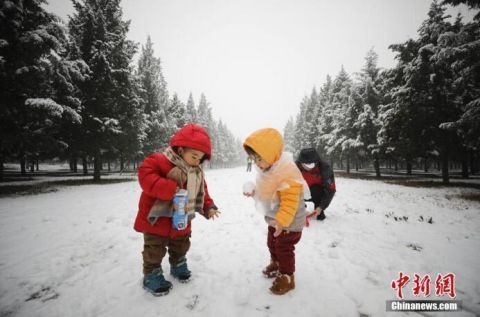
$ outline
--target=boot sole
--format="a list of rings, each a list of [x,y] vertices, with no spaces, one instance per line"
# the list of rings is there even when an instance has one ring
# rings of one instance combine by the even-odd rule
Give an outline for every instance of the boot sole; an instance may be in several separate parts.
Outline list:
[[[186,278],[182,278],[184,279],[175,276],[171,274],[171,276],[179,282],[183,284],[189,283],[191,279],[191,277]]]
[[[277,295],[283,295],[289,292],[290,291],[294,290],[292,289],[288,289],[290,290],[279,292],[275,292],[277,291],[270,290],[272,294]]]
[[[157,297],[164,296],[168,294],[171,289],[172,289],[173,285],[172,285],[165,291],[159,292],[155,292],[148,288],[144,286],[143,285],[143,289],[144,289],[151,294]]]

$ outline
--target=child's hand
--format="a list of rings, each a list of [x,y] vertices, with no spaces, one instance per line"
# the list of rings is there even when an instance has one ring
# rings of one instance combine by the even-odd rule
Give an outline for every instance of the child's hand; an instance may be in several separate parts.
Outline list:
[[[255,190],[251,191],[253,192],[244,192],[243,195],[247,197],[253,197],[255,194]]]
[[[213,208],[211,208],[208,212],[208,219],[210,219],[215,220],[213,219],[218,218],[221,213],[220,211]]]
[[[271,226],[275,228],[274,237],[278,237],[281,233],[283,230],[283,229],[279,223],[275,220],[272,220],[270,223]]]
[[[246,182],[243,186],[243,195],[247,197],[253,197],[255,194],[255,184],[252,182]]]
[[[314,210],[315,214],[315,218],[316,217],[322,212],[322,209],[319,207],[318,207]]]

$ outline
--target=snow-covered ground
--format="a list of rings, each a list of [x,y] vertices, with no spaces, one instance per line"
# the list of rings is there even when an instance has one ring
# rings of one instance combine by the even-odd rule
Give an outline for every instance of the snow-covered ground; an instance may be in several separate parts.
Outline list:
[[[461,199],[457,195],[476,191],[463,188],[417,188],[386,184],[382,182],[337,178],[337,194],[328,210],[325,222],[315,222],[303,231],[302,239],[296,248],[296,289],[282,297],[268,293],[272,281],[261,276],[261,270],[269,261],[266,239],[266,225],[261,215],[255,211],[253,201],[241,195],[243,183],[254,178],[254,173],[245,173],[243,168],[206,171],[209,190],[222,212],[222,217],[211,222],[197,216],[193,224],[192,247],[188,254],[188,264],[194,275],[189,284],[181,284],[167,276],[175,285],[168,296],[154,297],[142,289],[142,235],[132,230],[140,189],[136,182],[101,185],[62,187],[56,192],[30,196],[0,198],[0,316],[310,316],[417,316],[417,313],[386,313],[386,300],[396,299],[395,292],[389,285],[402,272],[412,278],[414,273],[432,276],[432,299],[449,299],[448,295],[436,298],[434,280],[437,274],[455,273],[456,299],[463,301],[464,309],[453,316],[472,316],[480,314],[480,203]],[[413,298],[411,281],[403,290],[407,298]],[[425,316],[447,316],[453,313],[420,313]],[[169,266],[165,259],[164,270],[168,272]],[[431,216],[433,223],[426,222]]]

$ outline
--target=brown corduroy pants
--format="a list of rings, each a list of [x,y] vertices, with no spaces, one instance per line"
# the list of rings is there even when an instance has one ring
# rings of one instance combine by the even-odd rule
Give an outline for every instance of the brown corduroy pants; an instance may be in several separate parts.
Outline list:
[[[144,249],[142,253],[143,257],[143,272],[145,275],[151,272],[155,269],[161,267],[161,263],[168,250],[170,264],[173,265],[177,263],[179,259],[185,256],[190,247],[190,235],[182,236],[171,239],[170,238],[147,233],[144,233]]]

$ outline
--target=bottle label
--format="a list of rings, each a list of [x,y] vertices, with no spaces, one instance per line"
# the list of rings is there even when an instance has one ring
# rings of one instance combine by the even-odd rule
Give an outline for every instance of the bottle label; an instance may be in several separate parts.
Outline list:
[[[173,211],[172,224],[175,229],[180,230],[186,229],[188,222],[188,216],[185,211],[185,207],[188,200],[188,193],[185,189],[180,189],[176,194],[173,200]]]

